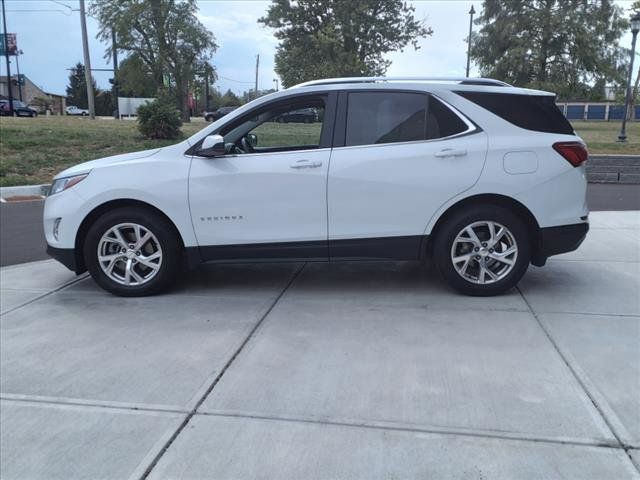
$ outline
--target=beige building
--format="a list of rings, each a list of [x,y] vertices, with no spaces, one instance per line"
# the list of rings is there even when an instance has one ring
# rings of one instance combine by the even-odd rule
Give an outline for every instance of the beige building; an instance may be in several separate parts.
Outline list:
[[[22,101],[27,104],[37,109],[43,114],[48,108],[54,114],[59,114],[63,113],[66,106],[66,97],[62,95],[46,92],[35,84],[25,75],[25,85],[22,85]],[[7,76],[0,76],[0,98],[8,98]],[[17,85],[17,75],[12,75],[11,78],[14,83],[12,83],[12,93],[15,100],[20,100],[19,89]]]

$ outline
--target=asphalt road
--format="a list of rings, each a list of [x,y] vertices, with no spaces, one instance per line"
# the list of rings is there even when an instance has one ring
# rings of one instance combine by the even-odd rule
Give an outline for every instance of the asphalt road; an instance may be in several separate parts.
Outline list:
[[[0,266],[4,266],[49,258],[45,251],[46,246],[41,219],[42,219],[43,201],[29,201],[16,203],[0,203]],[[604,184],[589,184],[588,193],[589,206],[592,211],[605,211],[640,210],[640,185]]]

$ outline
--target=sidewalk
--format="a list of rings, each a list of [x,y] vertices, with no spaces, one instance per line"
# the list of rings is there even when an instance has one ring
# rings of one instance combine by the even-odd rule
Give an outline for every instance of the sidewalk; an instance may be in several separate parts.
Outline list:
[[[551,259],[545,268],[531,267],[516,291],[494,298],[462,297],[448,290],[432,269],[413,263],[276,264],[204,266],[168,294],[150,298],[118,298],[102,292],[86,275],[78,278],[51,260],[0,268],[1,305],[0,336],[1,457],[0,476],[4,479],[147,478],[283,479],[522,478],[640,479],[640,212],[592,212],[591,231],[579,251]]]

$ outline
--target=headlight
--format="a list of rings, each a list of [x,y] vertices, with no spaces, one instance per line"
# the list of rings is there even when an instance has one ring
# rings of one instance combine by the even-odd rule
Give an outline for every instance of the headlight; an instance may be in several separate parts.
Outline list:
[[[49,195],[53,195],[61,192],[67,189],[72,187],[87,177],[88,173],[82,174],[73,176],[56,179],[54,180],[49,192]]]

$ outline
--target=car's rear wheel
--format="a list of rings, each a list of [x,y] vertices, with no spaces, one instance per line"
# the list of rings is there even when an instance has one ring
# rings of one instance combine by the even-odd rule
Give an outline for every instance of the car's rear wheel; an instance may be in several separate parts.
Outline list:
[[[514,287],[526,272],[531,256],[531,242],[526,224],[508,209],[491,205],[479,205],[457,212],[445,221],[436,233],[433,251],[435,264],[442,275],[451,286],[464,294],[480,296],[496,295]]]
[[[126,296],[143,296],[158,293],[168,288],[179,273],[182,250],[173,225],[164,217],[151,210],[135,207],[117,209],[107,213],[98,219],[89,229],[84,246],[84,257],[86,266],[94,280],[104,289],[117,295]]]

